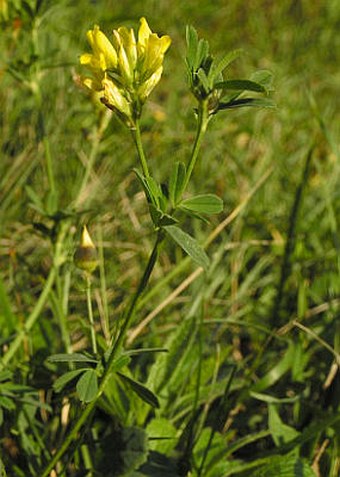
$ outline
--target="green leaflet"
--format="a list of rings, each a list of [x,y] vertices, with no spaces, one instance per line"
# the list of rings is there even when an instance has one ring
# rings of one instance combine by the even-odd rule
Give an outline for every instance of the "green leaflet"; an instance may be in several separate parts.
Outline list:
[[[213,194],[201,194],[203,195],[198,195],[188,199],[183,200],[180,204],[181,208],[190,210],[200,214],[206,214],[208,215],[221,213],[223,209],[223,201],[217,196]]]
[[[87,403],[92,401],[96,398],[98,390],[98,378],[95,370],[89,368],[82,376],[79,380],[76,387],[79,397],[80,401]]]
[[[294,354],[294,344],[290,343],[288,348],[285,354],[276,365],[251,388],[251,391],[259,392],[264,390],[271,386],[275,383],[286,373],[290,370],[293,364]]]
[[[48,361],[51,362],[75,362],[94,363],[98,364],[98,360],[81,353],[73,353],[69,354],[63,353],[61,354],[55,354],[49,357],[48,356]]]
[[[128,386],[145,402],[149,404],[153,407],[155,408],[159,408],[159,402],[157,396],[150,390],[145,386],[137,381],[119,372],[116,372]]]
[[[274,109],[276,108],[276,104],[273,100],[266,98],[242,98],[238,99],[232,100],[228,102],[220,102],[218,109],[220,110],[229,109],[233,109],[243,107],[254,107]]]
[[[216,89],[229,90],[237,90],[244,91],[244,90],[263,93],[267,91],[266,90],[265,87],[260,84],[256,82],[251,80],[236,79],[234,80],[228,80],[219,82],[215,84]]]
[[[268,410],[269,414],[268,423],[272,438],[276,446],[280,447],[279,446],[290,441],[299,436],[299,432],[290,426],[286,425],[281,419],[275,405],[268,405]],[[298,446],[294,451],[298,451]]]
[[[162,417],[156,417],[148,423],[146,430],[148,436],[149,442],[149,448],[154,451],[161,452],[167,454],[172,451],[175,447],[177,443],[176,434],[177,434],[177,430],[170,420]]]
[[[274,456],[270,458],[266,464],[256,471],[251,474],[254,477],[316,477],[316,475],[308,463],[300,458],[293,455],[286,456]]]
[[[175,207],[180,200],[183,192],[183,188],[185,183],[186,171],[186,165],[182,162],[176,162],[170,177],[169,186],[169,195],[172,205]]]
[[[209,259],[204,249],[200,246],[196,240],[177,226],[172,225],[164,227],[164,228],[169,235],[198,265],[202,267],[206,270],[209,265]]]
[[[53,388],[55,392],[59,392],[70,382],[76,377],[85,372],[88,368],[84,368],[80,369],[74,370],[67,372],[58,378],[56,380],[53,385]]]
[[[227,53],[221,60],[217,62],[216,59],[213,64],[212,69],[214,74],[212,78],[217,79],[228,66],[239,57],[240,57],[244,50],[240,49],[236,49]]]

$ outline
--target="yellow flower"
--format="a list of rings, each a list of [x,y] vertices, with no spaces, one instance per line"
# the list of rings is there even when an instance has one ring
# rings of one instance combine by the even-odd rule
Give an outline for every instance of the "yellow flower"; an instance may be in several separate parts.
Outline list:
[[[126,86],[131,87],[134,81],[134,75],[137,63],[137,46],[135,36],[133,29],[128,30],[126,27],[122,27],[117,30],[113,30],[114,39],[116,40],[118,57],[118,63],[121,77]]]
[[[137,46],[140,65],[140,71],[141,79],[145,80],[157,72],[162,66],[164,55],[168,49],[171,43],[171,40],[169,36],[165,35],[159,38],[157,34],[152,33],[145,18],[141,18],[140,23],[141,23],[138,34],[138,44]],[[160,77],[162,71],[157,75]]]
[[[108,108],[115,110],[129,118],[132,113],[129,101],[128,101],[124,95],[114,82],[106,78],[102,82],[103,89],[104,95],[101,100]]]
[[[103,32],[102,33],[96,24],[93,30],[89,30],[87,34],[87,38],[93,51],[93,54],[86,53],[80,56],[80,63],[88,67],[92,74],[92,78],[86,78],[83,83],[89,88],[96,91],[102,91],[102,82],[105,77],[106,72],[109,68],[113,68],[117,66],[117,54],[113,46]]]
[[[8,19],[8,1],[6,0],[0,0],[0,15],[6,22]]]
[[[82,81],[90,90],[102,92],[101,100],[109,108],[115,111],[126,124],[132,127],[136,118],[140,116],[142,106],[151,92],[160,80],[162,73],[164,56],[171,43],[170,37],[166,35],[160,37],[151,31],[145,18],[141,18],[137,42],[133,29],[121,27],[113,31],[113,44],[97,26],[88,32],[87,37],[93,52],[81,55],[80,63],[88,68],[91,74]]]

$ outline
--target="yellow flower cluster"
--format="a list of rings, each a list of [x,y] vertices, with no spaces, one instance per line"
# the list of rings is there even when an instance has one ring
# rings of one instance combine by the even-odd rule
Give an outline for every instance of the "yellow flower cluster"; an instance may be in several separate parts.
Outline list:
[[[86,53],[80,56],[80,63],[88,68],[91,75],[84,79],[84,83],[90,90],[102,93],[101,101],[109,108],[115,111],[126,124],[133,128],[135,119],[139,117],[142,106],[153,89],[159,81],[163,70],[163,63],[164,55],[170,46],[171,40],[169,36],[165,35],[161,37],[151,31],[145,18],[141,18],[137,41],[134,31],[125,27],[121,27],[113,31],[113,43],[108,39],[98,26],[94,26],[93,30],[88,30],[87,37],[93,53]]]

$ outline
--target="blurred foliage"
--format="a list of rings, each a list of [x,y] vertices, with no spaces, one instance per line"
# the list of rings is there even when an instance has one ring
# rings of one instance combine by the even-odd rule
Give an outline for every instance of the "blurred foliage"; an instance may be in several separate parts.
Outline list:
[[[215,193],[224,200],[225,210],[205,223],[185,218],[185,227],[201,242],[232,213],[230,220],[206,249],[212,261],[206,274],[197,274],[186,287],[184,281],[196,269],[175,246],[167,242],[136,317],[135,326],[147,319],[148,326],[132,329],[127,342],[134,348],[166,348],[168,352],[140,353],[121,363],[125,376],[111,382],[79,447],[76,459],[62,475],[116,475],[185,476],[190,469],[195,476],[260,476],[295,475],[337,476],[340,468],[339,415],[340,194],[339,127],[339,37],[340,9],[338,1],[255,1],[177,2],[168,0],[82,1],[15,0],[0,2],[1,35],[0,40],[0,343],[4,355],[37,302],[52,264],[52,249],[64,222],[70,226],[59,276],[37,323],[10,364],[0,374],[0,474],[4,463],[8,476],[36,475],[62,441],[79,405],[71,380],[61,395],[51,390],[60,373],[72,370],[67,364],[45,361],[50,354],[83,351],[89,347],[83,279],[71,262],[81,224],[88,223],[99,248],[100,270],[94,278],[95,313],[101,350],[107,345],[106,316],[114,333],[126,299],[135,288],[151,247],[153,232],[138,181],[131,170],[136,164],[136,156],[129,133],[114,118],[108,122],[101,105],[80,84],[79,55],[86,50],[86,31],[98,23],[106,33],[120,25],[137,27],[140,16],[145,16],[153,30],[172,37],[172,45],[165,61],[163,78],[151,96],[142,119],[143,139],[155,178],[167,183],[174,163],[188,158],[195,130],[194,100],[189,91],[185,65],[185,25],[192,24],[221,58],[228,51],[241,48],[247,53],[231,65],[231,77],[246,77],[259,68],[273,71],[277,110],[223,111],[211,121],[190,186],[190,192]],[[49,141],[58,194],[52,198],[46,168],[46,137]],[[160,409],[152,409],[127,383],[132,374],[142,395],[149,391],[158,397]],[[76,205],[75,199],[91,154],[96,158],[90,180]],[[164,302],[180,284],[183,291]],[[68,343],[62,319],[67,318]],[[249,194],[260,181],[257,192]]]

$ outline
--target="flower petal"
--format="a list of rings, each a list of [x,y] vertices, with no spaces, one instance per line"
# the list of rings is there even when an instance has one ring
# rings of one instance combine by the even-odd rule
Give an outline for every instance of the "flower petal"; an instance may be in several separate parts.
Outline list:
[[[117,86],[110,80],[106,78],[102,82],[104,89],[104,98],[103,98],[105,105],[112,109],[116,109],[122,113],[129,117],[131,116],[131,112],[129,103],[123,95]]]
[[[151,29],[150,29],[146,20],[143,16],[140,20],[140,27],[138,33],[138,45],[144,47],[146,46],[147,42],[149,37],[152,33]]]
[[[93,91],[99,92],[103,90],[102,82],[92,78],[86,78],[83,80],[83,84],[89,89]]]
[[[147,98],[150,94],[151,92],[160,80],[162,74],[163,68],[161,65],[147,80],[142,83],[138,90],[138,95],[140,99],[140,100],[143,104]]]
[[[100,29],[98,25],[95,25],[93,29],[87,32],[87,38],[90,45],[93,51],[93,56],[97,61],[100,68],[104,71],[111,68],[115,68],[117,64],[117,53],[112,44],[106,36]]]

